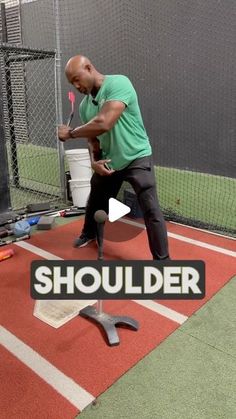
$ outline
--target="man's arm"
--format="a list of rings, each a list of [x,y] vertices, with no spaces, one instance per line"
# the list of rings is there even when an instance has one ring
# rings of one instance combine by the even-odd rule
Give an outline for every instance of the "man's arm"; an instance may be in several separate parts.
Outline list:
[[[91,163],[92,164],[97,161],[100,160],[101,156],[101,150],[99,144],[99,140],[95,137],[93,138],[88,138],[88,146],[90,155]]]
[[[91,166],[95,172],[101,175],[101,176],[110,175],[115,172],[112,170],[106,167],[106,164],[110,162],[110,160],[103,160],[101,159],[102,155],[99,143],[99,141],[96,137],[94,138],[88,138],[88,144],[91,162]]]
[[[70,133],[72,136],[72,138],[89,137],[87,138],[95,137],[104,133],[108,131],[113,127],[125,108],[125,104],[121,102],[117,101],[110,101],[105,103],[99,113],[91,120],[86,124],[74,129]]]
[[[125,108],[125,103],[118,101],[109,101],[105,102],[102,108],[98,114],[87,123],[76,128],[72,129],[64,125],[58,128],[58,136],[61,141],[64,141],[70,138],[93,138],[98,136],[108,131],[113,127]]]

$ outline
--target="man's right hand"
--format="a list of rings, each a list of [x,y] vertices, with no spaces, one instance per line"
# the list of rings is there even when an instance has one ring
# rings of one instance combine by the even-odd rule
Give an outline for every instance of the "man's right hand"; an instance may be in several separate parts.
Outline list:
[[[58,136],[59,140],[63,142],[66,141],[66,140],[71,138],[70,133],[70,132],[72,129],[73,128],[66,126],[68,125],[62,125],[58,127]]]
[[[101,176],[108,176],[114,173],[116,171],[112,169],[108,169],[103,165],[110,162],[112,160],[97,160],[99,161],[94,161],[92,164],[92,168],[95,172]]]

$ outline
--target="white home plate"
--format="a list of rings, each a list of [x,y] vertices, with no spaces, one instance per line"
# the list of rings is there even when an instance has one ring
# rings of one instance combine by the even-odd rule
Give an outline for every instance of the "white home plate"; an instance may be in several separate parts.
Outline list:
[[[55,328],[59,328],[70,320],[77,316],[82,309],[97,302],[97,300],[83,300],[79,301],[75,300],[37,300],[35,304],[33,315],[36,317]]]

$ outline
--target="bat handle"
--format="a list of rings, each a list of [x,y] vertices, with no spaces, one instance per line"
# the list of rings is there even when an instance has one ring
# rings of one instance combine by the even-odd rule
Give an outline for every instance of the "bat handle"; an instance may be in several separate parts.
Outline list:
[[[68,119],[67,124],[67,126],[70,126],[73,116],[73,115],[72,113]]]

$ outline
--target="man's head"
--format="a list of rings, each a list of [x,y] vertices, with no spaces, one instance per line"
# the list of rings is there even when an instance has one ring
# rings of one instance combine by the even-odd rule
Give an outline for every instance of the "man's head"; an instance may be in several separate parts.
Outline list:
[[[80,93],[87,95],[91,93],[96,86],[96,82],[99,74],[94,67],[88,58],[78,55],[71,58],[67,63],[65,68],[65,72],[68,80]]]

